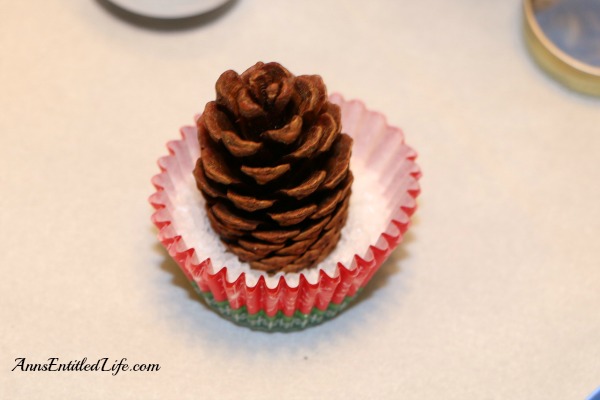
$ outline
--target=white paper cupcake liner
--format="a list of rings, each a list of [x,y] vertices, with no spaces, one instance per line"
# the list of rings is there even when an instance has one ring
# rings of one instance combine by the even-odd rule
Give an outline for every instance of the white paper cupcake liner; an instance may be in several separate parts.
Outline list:
[[[389,125],[382,114],[368,110],[360,100],[346,101],[338,94],[332,94],[329,100],[341,107],[342,131],[354,138],[351,168],[355,177],[347,224],[342,231],[342,238],[333,252],[316,267],[296,273],[280,273],[273,275],[251,269],[248,264],[240,262],[234,254],[228,252],[212,229],[205,214],[204,200],[197,188],[192,172],[200,153],[195,125],[181,128],[182,140],[168,142],[169,155],[158,160],[161,173],[151,179],[157,191],[149,198],[156,211],[151,218],[159,229],[159,239],[197,290],[213,308],[225,316],[239,323],[260,329],[275,330],[298,329],[318,323],[337,314],[371,278],[392,251],[401,241],[416,207],[416,198],[420,191],[418,180],[422,174],[415,162],[416,152],[406,145],[402,131],[398,128]]]

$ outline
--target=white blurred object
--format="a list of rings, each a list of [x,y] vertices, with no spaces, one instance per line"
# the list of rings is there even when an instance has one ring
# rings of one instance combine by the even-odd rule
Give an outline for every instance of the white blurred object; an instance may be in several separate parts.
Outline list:
[[[130,12],[148,17],[173,19],[180,18],[191,17],[211,11],[228,2],[228,0],[108,0],[112,3]]]

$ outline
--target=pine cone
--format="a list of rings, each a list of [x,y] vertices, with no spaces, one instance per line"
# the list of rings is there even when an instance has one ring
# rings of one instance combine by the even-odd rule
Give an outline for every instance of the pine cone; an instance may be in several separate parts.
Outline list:
[[[194,172],[198,188],[206,200],[206,209],[210,223],[228,249],[253,268],[273,273],[279,271],[290,272],[313,266],[324,259],[335,247],[347,218],[350,193],[353,177],[349,169],[352,139],[341,131],[340,108],[327,100],[326,88],[320,76],[314,75],[295,76],[277,63],[264,64],[259,62],[240,75],[230,69],[222,74],[216,84],[216,101],[209,102],[197,124],[201,153]]]

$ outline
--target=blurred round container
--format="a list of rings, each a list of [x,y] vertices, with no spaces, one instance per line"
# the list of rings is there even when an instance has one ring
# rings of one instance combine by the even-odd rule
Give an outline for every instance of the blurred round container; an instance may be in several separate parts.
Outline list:
[[[168,19],[174,19],[191,17],[212,11],[228,2],[230,0],[108,0],[112,3],[130,12],[144,16],[153,18]]]
[[[529,48],[538,63],[548,72],[557,79],[571,88],[581,92],[593,95],[600,95],[600,1],[596,0],[524,0],[525,34]]]

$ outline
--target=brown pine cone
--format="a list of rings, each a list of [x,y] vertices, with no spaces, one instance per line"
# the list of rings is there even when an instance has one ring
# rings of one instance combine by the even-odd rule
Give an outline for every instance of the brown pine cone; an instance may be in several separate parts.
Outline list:
[[[340,107],[327,101],[326,88],[320,76],[314,75],[295,76],[276,62],[266,64],[259,62],[240,75],[230,69],[222,74],[216,84],[217,100],[209,102],[197,124],[201,152],[194,173],[198,187],[206,200],[206,209],[210,223],[228,249],[253,268],[273,273],[279,271],[290,272],[313,266],[324,259],[335,247],[347,218],[349,200],[353,178],[349,168],[352,140],[348,135],[341,133]]]

